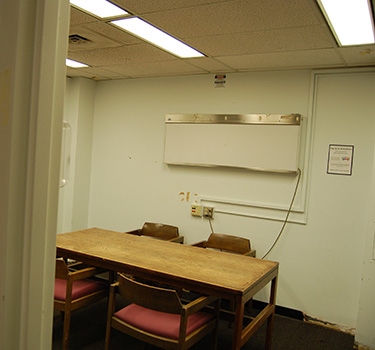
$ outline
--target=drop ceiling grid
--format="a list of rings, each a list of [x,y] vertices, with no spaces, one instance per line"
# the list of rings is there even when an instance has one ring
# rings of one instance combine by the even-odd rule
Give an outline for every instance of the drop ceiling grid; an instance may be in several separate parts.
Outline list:
[[[308,67],[312,68],[375,65],[375,45],[339,49],[315,1],[311,0],[227,0],[162,0],[155,1],[142,0],[114,0],[113,2],[134,14],[138,15],[204,53],[209,57],[182,60],[117,28],[103,20],[89,15],[77,9],[71,8],[71,27],[70,34],[78,34],[92,41],[85,44],[69,44],[68,57],[88,64],[91,66],[80,70],[67,69],[68,75],[77,76],[82,72],[82,76],[100,80],[165,75],[203,74],[219,72],[224,73],[243,71]]]

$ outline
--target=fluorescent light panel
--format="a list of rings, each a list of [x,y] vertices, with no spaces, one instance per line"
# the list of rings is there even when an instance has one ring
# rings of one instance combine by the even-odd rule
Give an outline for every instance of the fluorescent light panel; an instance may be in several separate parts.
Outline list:
[[[89,66],[80,62],[69,59],[66,59],[66,66],[68,66],[72,68],[78,68],[87,67]]]
[[[105,0],[70,0],[71,4],[85,11],[95,15],[102,18],[114,17],[116,16],[127,15],[128,13],[124,10],[110,2]]]
[[[323,12],[325,15],[340,45],[343,46],[369,44],[375,43],[374,32],[374,25],[371,13],[371,8],[368,0],[318,0]]]
[[[110,21],[115,25],[157,46],[178,56],[182,58],[200,57],[205,56],[196,50],[185,44],[175,38],[137,17],[131,17],[133,18],[128,18]]]

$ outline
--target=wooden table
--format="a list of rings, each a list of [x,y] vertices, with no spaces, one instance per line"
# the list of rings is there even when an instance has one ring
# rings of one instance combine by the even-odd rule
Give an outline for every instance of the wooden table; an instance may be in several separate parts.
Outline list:
[[[275,309],[278,269],[278,263],[229,253],[221,252],[144,237],[97,228],[92,228],[84,230],[57,235],[57,256],[74,259],[91,265],[105,268],[113,271],[130,273],[140,277],[205,294],[235,301],[235,314],[232,349],[240,349],[259,328],[267,320],[266,350],[271,348],[271,336]],[[244,304],[269,283],[271,284],[269,304],[248,324],[244,328]]]

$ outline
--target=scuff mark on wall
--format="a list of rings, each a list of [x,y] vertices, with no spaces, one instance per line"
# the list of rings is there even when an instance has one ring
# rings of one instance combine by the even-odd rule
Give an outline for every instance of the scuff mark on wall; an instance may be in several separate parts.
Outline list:
[[[340,325],[339,325],[326,321],[320,319],[309,315],[305,313],[303,313],[305,322],[311,323],[329,328],[334,330],[353,335],[355,335],[355,328],[351,328],[346,326]]]
[[[195,193],[193,194],[192,195],[190,191],[184,192],[183,191],[179,193],[179,196],[181,196],[181,199],[179,200],[183,201],[190,202],[191,199],[193,203],[198,203],[198,194]]]

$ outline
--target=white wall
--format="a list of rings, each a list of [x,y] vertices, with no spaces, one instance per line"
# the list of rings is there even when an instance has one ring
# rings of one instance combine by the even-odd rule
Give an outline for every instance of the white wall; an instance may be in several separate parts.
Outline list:
[[[373,317],[375,313],[375,300],[374,296],[375,284],[375,175],[375,153],[372,164],[371,186],[367,186],[371,196],[369,206],[365,208],[368,209],[368,215],[366,225],[366,232],[363,257],[363,269],[361,279],[361,290],[360,301],[358,311],[358,317],[356,333],[356,339],[359,344],[367,344],[368,346],[375,347],[375,338],[373,322]],[[372,75],[371,85],[366,93],[371,95],[371,91],[374,91],[375,81],[374,77]],[[374,105],[370,112],[374,118]],[[373,92],[371,96],[375,96]]]
[[[294,190],[296,177],[251,172],[242,170],[171,166],[163,164],[164,130],[164,117],[168,113],[301,113],[304,117],[307,151],[301,162],[303,177],[296,206],[302,211],[291,216],[294,222],[288,224],[279,242],[268,258],[280,262],[280,271],[277,303],[282,306],[298,309],[320,319],[351,328],[357,327],[359,301],[366,304],[367,293],[362,293],[364,299],[360,300],[361,288],[363,253],[369,217],[370,193],[369,189],[372,171],[374,144],[374,115],[372,97],[374,93],[374,73],[359,74],[348,71],[338,74],[320,73],[316,75],[308,71],[284,71],[235,74],[228,74],[226,88],[214,88],[214,76],[173,77],[101,82],[96,83],[89,215],[87,225],[125,231],[140,227],[146,220],[178,225],[188,244],[206,238],[210,232],[207,220],[190,216],[190,205],[201,199],[225,199],[229,204],[215,203],[216,213],[213,223],[215,231],[249,237],[260,258],[268,250],[281,228],[285,210],[266,209],[257,219],[253,213],[253,204],[287,208]],[[329,143],[355,145],[353,176],[328,175],[326,171]],[[201,152],[200,146],[191,140],[192,151]],[[229,209],[236,215],[219,213],[220,209]],[[310,193],[305,203],[303,192]],[[274,216],[277,220],[264,219]],[[260,292],[259,300],[265,296]]]
[[[65,95],[64,116],[64,121],[68,122],[70,126],[70,139],[72,146],[69,154],[63,154],[68,158],[67,167],[67,171],[69,180],[66,186],[60,188],[59,199],[59,209],[58,232],[67,232],[81,229],[87,227],[89,202],[89,193],[91,170],[93,122],[95,87],[95,82],[87,79],[75,78],[77,79],[67,79]]]
[[[360,285],[362,274],[363,253],[368,215],[374,146],[374,112],[373,107],[374,85],[374,74],[349,74],[321,75],[316,79],[314,142],[312,158],[309,218],[307,228],[311,245],[305,272],[315,278],[310,282],[314,284],[312,293],[306,290],[304,294],[310,296],[308,312],[321,318],[351,327],[358,327],[357,322],[358,303],[360,299]],[[326,175],[326,166],[328,145],[333,143],[354,145],[353,176]]]

